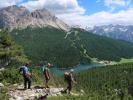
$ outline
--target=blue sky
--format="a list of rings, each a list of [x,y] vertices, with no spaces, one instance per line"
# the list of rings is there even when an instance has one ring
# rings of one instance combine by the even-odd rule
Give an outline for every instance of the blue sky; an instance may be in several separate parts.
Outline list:
[[[86,13],[85,14],[89,15],[103,10],[107,10],[107,7],[103,6],[103,4],[101,3],[96,3],[97,0],[78,0],[79,4],[80,5],[84,8],[86,9]]]
[[[102,25],[113,24],[114,24],[133,25],[133,0],[0,0],[0,8],[1,8],[13,5],[24,6],[31,11],[38,9],[46,8],[47,9],[65,22],[70,25],[77,25],[83,27],[90,27]]]
[[[85,10],[86,8],[86,10],[85,14],[90,15],[97,12],[104,11],[111,12],[112,13],[116,13],[122,10],[126,10],[130,8],[132,5],[133,7],[133,0],[82,0],[78,0],[79,5],[83,7]],[[109,5],[107,5],[105,1],[110,1]],[[117,1],[122,3],[116,3],[114,2],[113,4],[113,1]],[[116,8],[113,10],[111,10],[113,6],[114,7]],[[126,5],[127,2],[131,2],[130,3]],[[112,1],[112,3],[110,2]]]

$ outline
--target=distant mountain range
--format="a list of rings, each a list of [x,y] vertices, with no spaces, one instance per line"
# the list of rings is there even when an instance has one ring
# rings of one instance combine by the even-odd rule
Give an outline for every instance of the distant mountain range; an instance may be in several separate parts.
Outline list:
[[[116,39],[125,40],[126,41],[133,42],[133,26],[129,25],[130,26],[116,25],[104,25],[102,26],[96,26],[92,29],[88,29],[90,28],[86,29],[86,30],[95,34],[109,37]]]
[[[70,29],[70,27],[61,20],[59,19],[44,8],[44,9],[37,10],[30,12],[27,8],[20,6],[22,7],[19,7],[15,5],[7,7],[6,8],[0,9],[0,28],[3,28],[11,30],[16,29],[24,29],[28,27],[37,28],[41,28],[49,26],[66,31],[69,31]],[[100,35],[106,36],[109,37],[116,39],[124,40],[128,41],[133,42],[133,26],[129,25],[131,26],[114,25],[104,25],[102,26],[96,26],[92,29],[87,28],[86,30],[95,34]]]
[[[20,6],[22,7],[19,7],[15,5],[7,7],[6,8],[0,9],[0,28],[5,28],[11,30],[16,29],[20,28],[18,29],[23,29],[29,27],[38,27],[42,28],[43,27],[50,26],[60,29],[67,31],[69,30],[69,26],[59,19],[53,15],[48,11],[46,9],[36,10],[32,12],[30,12],[27,8]]]
[[[97,27],[93,28],[98,30],[90,30],[86,31],[86,30],[79,28],[71,28],[66,24],[62,21],[53,15],[48,11],[46,9],[36,10],[32,12],[31,12],[24,7],[20,7],[13,5],[15,6],[11,6],[1,9],[0,12],[0,28],[9,29],[12,36],[16,43],[20,44],[24,49],[25,53],[28,57],[31,60],[36,64],[40,64],[41,62],[48,61],[59,67],[67,67],[71,66],[71,67],[81,63],[85,64],[87,63],[91,63],[93,60],[93,58],[97,58],[97,60],[120,61],[122,57],[123,58],[132,58],[133,56],[133,43],[113,39],[103,36],[99,36],[95,34],[92,34],[92,32],[98,33],[102,35],[102,32],[109,32],[115,29],[114,33],[114,37],[118,31],[124,32],[128,32],[127,27],[122,28],[124,27],[110,25],[110,27],[105,26],[103,29]],[[132,40],[131,34],[128,38],[128,39]],[[121,36],[119,36],[115,38],[119,38],[123,36],[119,35]],[[132,26],[130,29],[132,33]],[[104,30],[105,31],[100,31],[100,30]]]

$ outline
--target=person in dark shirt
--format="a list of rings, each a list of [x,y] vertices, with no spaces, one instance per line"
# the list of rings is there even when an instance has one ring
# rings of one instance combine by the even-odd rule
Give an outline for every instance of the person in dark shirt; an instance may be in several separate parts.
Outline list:
[[[27,89],[27,83],[28,85],[28,89],[32,88],[31,87],[31,74],[29,70],[29,66],[30,66],[27,62],[25,65],[21,67],[19,72],[21,73],[24,79],[24,89]]]

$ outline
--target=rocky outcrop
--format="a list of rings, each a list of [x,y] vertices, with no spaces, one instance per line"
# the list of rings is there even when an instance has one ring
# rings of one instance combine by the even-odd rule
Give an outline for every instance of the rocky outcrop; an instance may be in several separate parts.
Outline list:
[[[61,91],[64,89],[62,88],[55,88],[45,89],[44,87],[38,86],[33,86],[32,89],[23,90],[23,85],[17,86],[18,85],[13,85],[17,88],[14,88],[10,89],[9,93],[8,93],[10,97],[10,99],[8,100],[34,100],[39,99],[40,100],[42,97],[43,99],[42,100],[45,100],[47,97],[52,96],[62,96]]]
[[[16,29],[23,29],[29,27],[38,27],[42,28],[43,27],[50,26],[60,29],[67,31],[69,30],[69,26],[59,19],[53,15],[48,11],[46,9],[36,10],[32,12],[31,12],[27,9],[24,7],[19,7],[15,5],[14,6],[10,6],[2,9],[0,11],[0,28],[6,28],[11,30]]]

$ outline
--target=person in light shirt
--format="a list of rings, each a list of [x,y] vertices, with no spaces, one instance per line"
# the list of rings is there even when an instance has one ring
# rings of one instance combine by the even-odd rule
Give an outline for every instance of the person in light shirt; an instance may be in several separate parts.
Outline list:
[[[44,72],[43,73],[45,77],[45,88],[49,88],[48,83],[50,79],[50,71],[49,73],[50,69],[48,69],[52,66],[49,62],[44,69]]]

